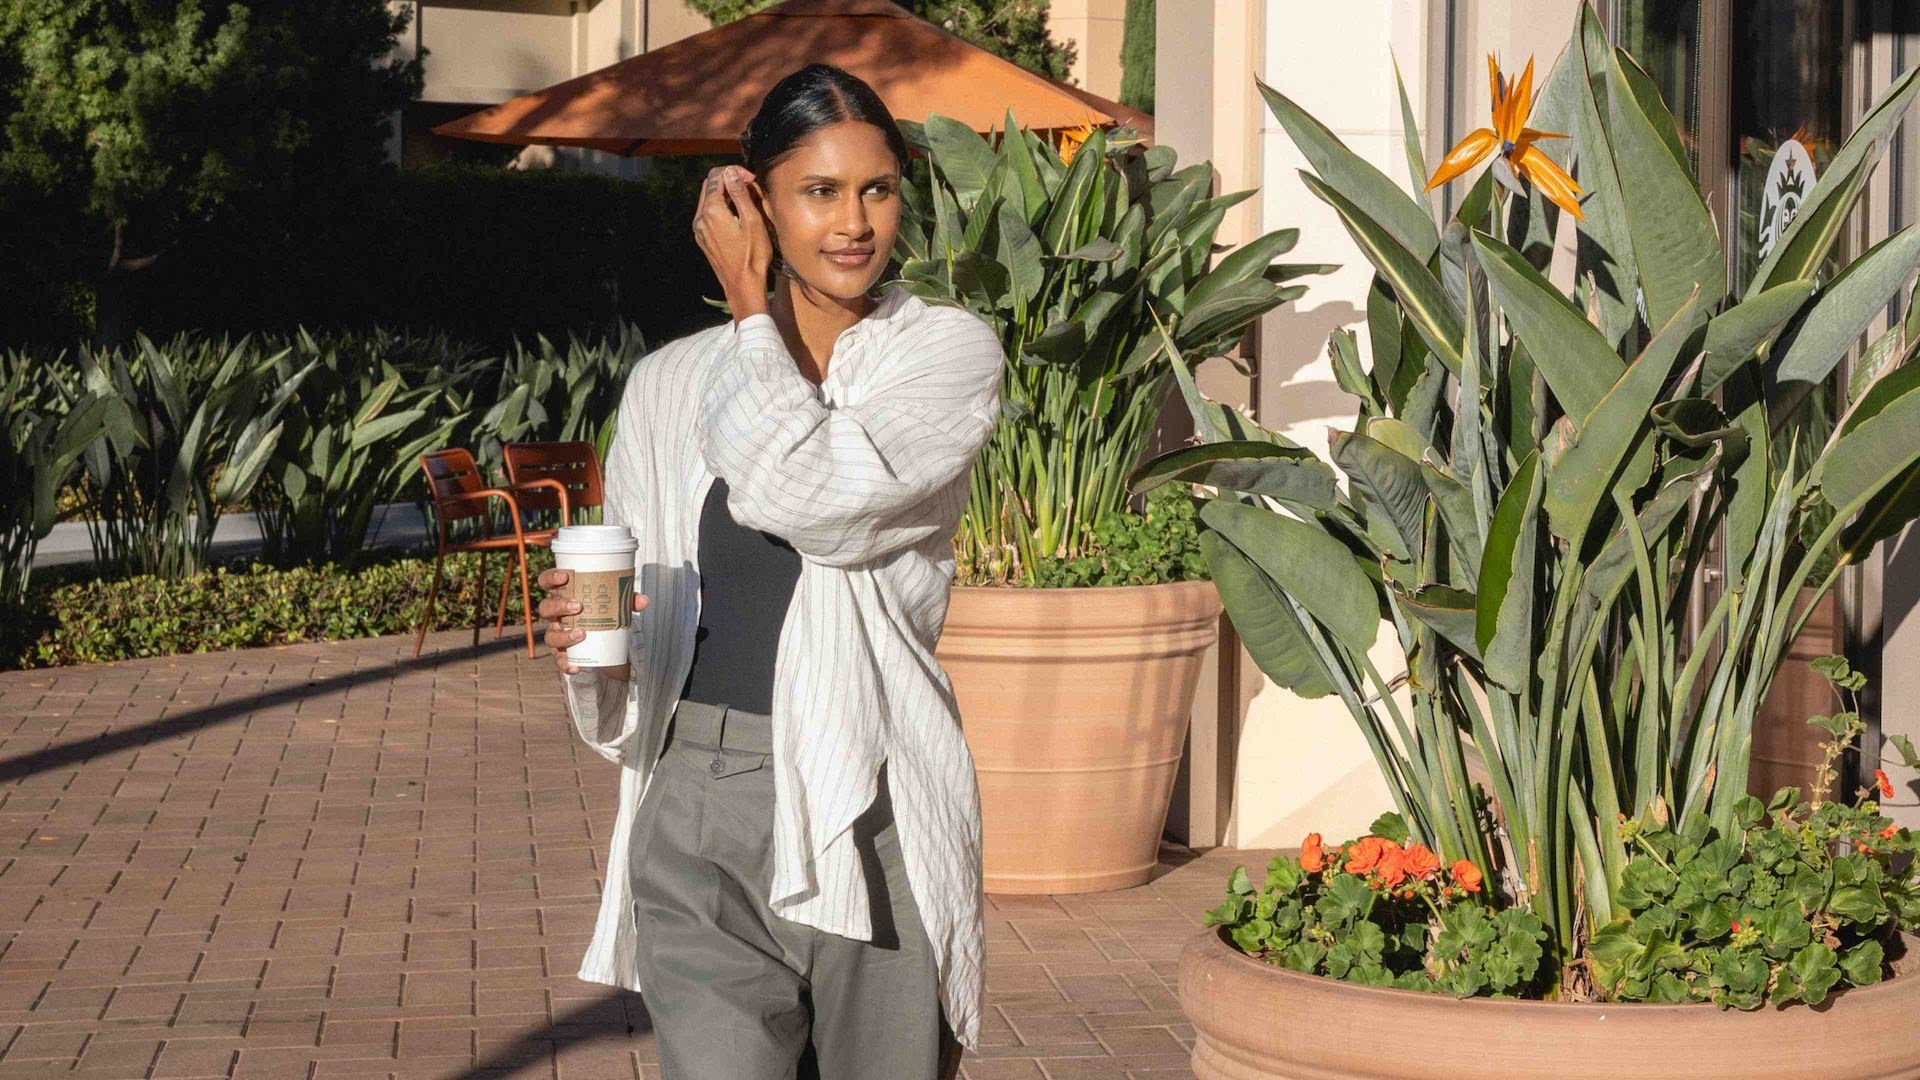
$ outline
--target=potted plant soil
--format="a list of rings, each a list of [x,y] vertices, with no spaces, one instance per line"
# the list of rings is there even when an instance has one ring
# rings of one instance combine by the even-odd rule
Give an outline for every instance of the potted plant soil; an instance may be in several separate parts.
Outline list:
[[[1141,485],[1204,476],[1217,492],[1201,509],[1202,543],[1230,619],[1272,679],[1307,695],[1338,694],[1364,732],[1397,804],[1364,838],[1335,845],[1315,835],[1256,879],[1241,871],[1180,961],[1180,998],[1196,1030],[1199,1077],[1920,1076],[1920,976],[1908,931],[1920,917],[1913,835],[1878,812],[1891,788],[1869,759],[1858,770],[1871,781],[1843,802],[1823,794],[1862,727],[1854,697],[1865,680],[1836,657],[1812,665],[1832,686],[1833,712],[1811,718],[1825,748],[1806,790],[1748,795],[1754,721],[1794,641],[1844,570],[1920,512],[1920,315],[1870,344],[1823,435],[1792,418],[1920,266],[1920,228],[1899,233],[1830,273],[1818,272],[1920,81],[1910,72],[1868,113],[1736,300],[1726,289],[1721,245],[1668,111],[1631,57],[1610,48],[1590,8],[1550,74],[1495,72],[1494,121],[1446,157],[1435,183],[1495,158],[1440,229],[1423,191],[1403,192],[1277,91],[1262,90],[1312,167],[1304,182],[1333,207],[1378,272],[1369,308],[1370,364],[1347,333],[1331,343],[1340,382],[1362,402],[1355,432],[1334,437],[1328,463],[1285,456],[1226,426],[1219,406],[1191,398],[1205,443],[1141,468]],[[1581,284],[1567,294],[1544,276],[1555,228],[1578,229]],[[1693,638],[1684,619],[1716,532],[1726,581]],[[1383,674],[1368,657],[1379,632],[1396,635],[1406,671]]]
[[[1006,358],[1002,419],[972,476],[973,492],[956,540],[957,579],[938,655],[953,681],[981,785],[986,886],[989,892],[1059,893],[1123,888],[1151,876],[1204,653],[1216,638],[1220,604],[1198,555],[1190,500],[1170,492],[1137,514],[1126,477],[1143,456],[1170,389],[1173,347],[1196,359],[1227,353],[1252,320],[1305,291],[1287,281],[1322,268],[1274,264],[1297,240],[1297,230],[1280,230],[1248,243],[1211,265],[1215,235],[1227,209],[1253,193],[1212,196],[1213,170],[1205,162],[1176,170],[1173,151],[1098,131],[1074,133],[1057,148],[1009,118],[991,142],[945,117],[905,128],[923,151],[903,189],[910,211],[898,242],[904,280],[923,299],[968,307],[1001,329]]]

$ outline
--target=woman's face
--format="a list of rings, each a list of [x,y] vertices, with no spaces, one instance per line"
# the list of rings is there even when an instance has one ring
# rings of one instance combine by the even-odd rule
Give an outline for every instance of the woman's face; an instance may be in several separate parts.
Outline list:
[[[765,196],[764,204],[779,254],[805,284],[818,291],[843,300],[855,300],[869,291],[887,266],[900,222],[901,206],[899,165],[881,132],[870,124],[848,120],[815,131],[757,180]]]

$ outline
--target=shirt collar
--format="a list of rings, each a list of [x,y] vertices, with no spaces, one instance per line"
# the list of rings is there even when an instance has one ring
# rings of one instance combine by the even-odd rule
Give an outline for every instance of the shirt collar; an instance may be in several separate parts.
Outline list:
[[[853,347],[862,343],[883,327],[898,319],[911,296],[902,282],[894,281],[881,286],[881,294],[874,310],[841,332],[835,339],[833,353],[836,357],[847,355]]]

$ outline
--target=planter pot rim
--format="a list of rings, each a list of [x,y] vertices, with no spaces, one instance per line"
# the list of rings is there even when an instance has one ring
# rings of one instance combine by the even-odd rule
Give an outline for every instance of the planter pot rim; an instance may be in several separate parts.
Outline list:
[[[1179,588],[1193,589],[1197,588],[1212,589],[1215,583],[1210,579],[1167,582],[1145,585],[1039,587],[1011,585],[970,585],[952,584],[951,589],[956,592],[967,591],[1000,595],[1044,595],[1048,596],[1077,593],[1124,594]]]
[[[1639,1016],[1671,1015],[1696,1017],[1724,1011],[1709,1002],[1679,1004],[1626,1002],[1572,1002],[1509,998],[1457,998],[1452,995],[1350,982],[1326,976],[1311,975],[1264,962],[1241,951],[1227,938],[1225,928],[1211,928],[1200,934],[1203,951],[1230,954],[1230,961],[1246,965],[1248,970],[1318,988],[1337,988],[1339,992],[1371,1000],[1385,1007],[1416,1005],[1434,1009],[1468,1009],[1491,1015],[1522,1013],[1536,1015],[1549,1010],[1568,1014],[1623,1009]],[[1749,1015],[1796,1010],[1824,1012],[1838,1002],[1891,991],[1902,979],[1920,977],[1914,966],[1920,958],[1920,938],[1903,932],[1898,935],[1907,951],[1895,964],[1894,974],[1873,985],[1835,991],[1818,1007],[1799,1002],[1753,1010]]]

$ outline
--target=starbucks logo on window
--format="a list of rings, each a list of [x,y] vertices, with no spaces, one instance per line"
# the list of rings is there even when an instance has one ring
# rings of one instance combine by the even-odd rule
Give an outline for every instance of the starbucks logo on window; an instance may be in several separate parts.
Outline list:
[[[1790,137],[1779,146],[1769,167],[1761,197],[1757,231],[1758,250],[1761,257],[1767,256],[1799,211],[1814,181],[1814,164],[1806,146]]]

